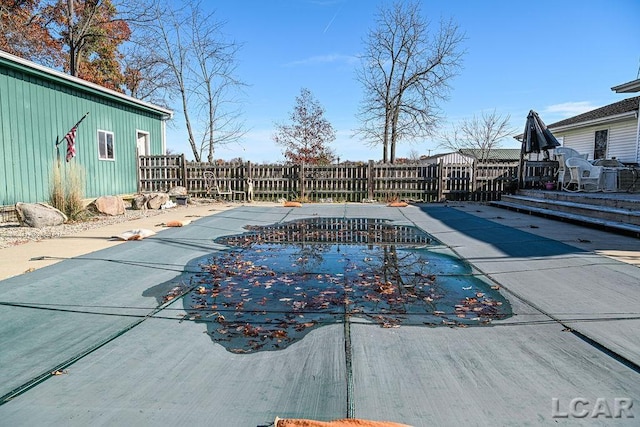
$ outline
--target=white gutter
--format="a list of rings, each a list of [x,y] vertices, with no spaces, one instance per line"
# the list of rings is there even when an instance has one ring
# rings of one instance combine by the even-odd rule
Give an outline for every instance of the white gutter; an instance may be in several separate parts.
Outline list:
[[[592,126],[596,126],[600,124],[609,123],[625,120],[631,118],[638,118],[638,110],[634,110],[616,115],[604,117],[587,121],[580,122],[562,126],[558,126],[554,127],[549,126],[549,130],[553,132],[557,132],[576,129],[586,127]]]
[[[638,120],[638,124],[636,134],[636,163],[640,163],[640,120]],[[640,115],[640,106],[637,112],[636,110],[636,117],[637,119]]]
[[[625,83],[617,86],[612,87],[611,90],[616,92],[617,93],[629,93],[636,92],[640,91],[640,79],[637,79],[630,82]]]

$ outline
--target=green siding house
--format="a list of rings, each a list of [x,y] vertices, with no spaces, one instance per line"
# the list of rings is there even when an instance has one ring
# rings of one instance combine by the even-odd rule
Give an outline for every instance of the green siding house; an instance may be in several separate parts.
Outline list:
[[[12,205],[18,202],[39,202],[48,201],[52,171],[59,155],[62,175],[74,161],[85,171],[85,197],[92,198],[107,195],[131,194],[137,191],[137,155],[159,155],[165,152],[165,124],[172,115],[171,111],[133,98],[0,51],[0,206]],[[76,156],[67,163],[65,159],[67,145],[63,138],[86,113],[89,113],[77,128],[75,143]]]

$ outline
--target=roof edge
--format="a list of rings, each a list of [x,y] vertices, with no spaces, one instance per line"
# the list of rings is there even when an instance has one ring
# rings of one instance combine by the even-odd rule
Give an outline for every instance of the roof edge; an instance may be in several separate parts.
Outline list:
[[[22,58],[4,51],[0,50],[0,58],[14,63],[18,65],[70,83],[81,86],[91,91],[96,91],[101,93],[144,108],[156,111],[172,119],[173,111],[138,99],[79,78],[74,76],[69,75],[56,70]]]
[[[562,131],[581,128],[585,127],[594,126],[605,123],[610,123],[620,121],[629,118],[633,117],[637,118],[638,114],[638,110],[634,110],[616,115],[603,117],[596,119],[566,125],[562,126],[548,126],[548,129],[552,131]]]
[[[612,87],[611,90],[616,92],[617,93],[628,93],[639,92],[640,90],[640,79],[638,79]]]

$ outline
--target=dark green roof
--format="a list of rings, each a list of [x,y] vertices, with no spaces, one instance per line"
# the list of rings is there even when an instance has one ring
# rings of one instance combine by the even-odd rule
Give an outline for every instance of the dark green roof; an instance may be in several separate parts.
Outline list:
[[[486,156],[487,160],[502,161],[519,161],[520,157],[521,149],[516,149],[494,148],[489,151],[488,156]],[[478,149],[461,149],[460,152],[461,154],[475,158],[482,158],[482,150]]]

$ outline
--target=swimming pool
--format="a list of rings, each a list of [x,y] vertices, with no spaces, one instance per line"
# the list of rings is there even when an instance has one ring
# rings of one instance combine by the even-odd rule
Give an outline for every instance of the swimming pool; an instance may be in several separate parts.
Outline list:
[[[262,226],[249,226],[246,233],[218,238],[216,242],[227,246],[229,250],[199,260],[201,272],[192,277],[193,290],[183,300],[191,319],[207,324],[207,332],[213,341],[236,353],[282,349],[302,338],[314,328],[347,321],[367,322],[385,328],[395,328],[403,326],[458,327],[490,325],[493,320],[511,316],[511,306],[494,285],[474,273],[470,265],[457,257],[437,239],[417,227],[392,224],[386,220],[366,218],[311,218]]]

